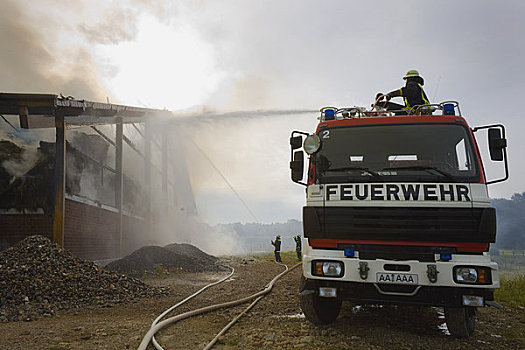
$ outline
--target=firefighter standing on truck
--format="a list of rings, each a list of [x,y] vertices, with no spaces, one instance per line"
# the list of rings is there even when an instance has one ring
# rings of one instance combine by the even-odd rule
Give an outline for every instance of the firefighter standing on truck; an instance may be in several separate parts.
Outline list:
[[[280,254],[281,246],[281,240],[280,235],[277,235],[275,241],[271,241],[271,243],[274,247],[274,251],[275,257],[276,262],[282,262]]]
[[[300,262],[302,259],[302,254],[301,239],[301,235],[299,234],[295,236],[294,235],[294,239],[296,246],[296,250],[297,258]]]
[[[384,107],[388,110],[399,110],[400,112],[394,114],[399,115],[407,115],[414,106],[431,104],[430,103],[423,89],[424,79],[419,74],[417,70],[409,70],[403,78],[406,82],[405,87],[390,92],[386,94],[380,93],[376,94],[376,104],[380,106]],[[388,101],[394,97],[403,97],[405,105],[402,105]]]

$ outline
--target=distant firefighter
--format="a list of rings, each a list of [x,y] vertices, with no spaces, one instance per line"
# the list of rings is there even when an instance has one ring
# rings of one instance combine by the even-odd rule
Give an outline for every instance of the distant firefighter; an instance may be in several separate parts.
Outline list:
[[[277,235],[275,241],[271,241],[271,243],[274,247],[274,251],[275,257],[276,262],[282,262],[280,254],[281,246],[281,239],[280,235]]]
[[[295,236],[294,235],[294,239],[296,246],[296,250],[297,258],[300,262],[302,259],[302,254],[301,239],[301,235],[299,234]]]

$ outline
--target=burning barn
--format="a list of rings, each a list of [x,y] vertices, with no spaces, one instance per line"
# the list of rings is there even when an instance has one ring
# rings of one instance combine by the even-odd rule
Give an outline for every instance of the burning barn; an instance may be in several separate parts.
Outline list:
[[[93,260],[114,258],[131,251],[147,241],[147,233],[155,229],[155,210],[152,206],[152,187],[158,184],[164,196],[166,209],[177,204],[173,178],[175,163],[170,155],[169,141],[166,133],[154,134],[150,126],[151,122],[171,115],[170,111],[140,108],[104,103],[98,103],[53,95],[0,93],[0,115],[14,136],[0,140],[0,250],[8,247],[28,236],[38,234],[46,236],[80,257]],[[55,129],[55,141],[24,142],[16,139],[21,130],[46,130]],[[140,179],[125,172],[123,165],[123,153],[125,147],[142,159]],[[132,126],[141,140],[141,148],[125,135],[124,125]],[[186,205],[188,214],[195,211],[195,202]],[[159,167],[154,165],[153,159],[160,159]],[[19,126],[10,121],[15,115]]]

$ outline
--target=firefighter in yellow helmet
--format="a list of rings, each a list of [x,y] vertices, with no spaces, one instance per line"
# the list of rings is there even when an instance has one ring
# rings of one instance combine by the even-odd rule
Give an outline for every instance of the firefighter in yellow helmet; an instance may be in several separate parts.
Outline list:
[[[299,234],[295,236],[294,235],[294,239],[296,246],[296,252],[298,261],[301,261],[302,259],[302,254],[301,239],[301,235]]]
[[[423,89],[424,81],[417,70],[409,70],[403,78],[406,82],[405,86],[399,89],[390,92],[386,94],[378,93],[376,96],[377,105],[384,107],[388,110],[401,111],[394,114],[399,115],[407,115],[410,110],[415,106],[431,104],[430,103]],[[404,101],[404,105],[390,102],[390,99],[394,97],[403,97]]]
[[[281,246],[281,239],[280,235],[277,235],[275,241],[271,241],[271,243],[274,247],[274,251],[275,257],[276,262],[282,262],[280,254]]]

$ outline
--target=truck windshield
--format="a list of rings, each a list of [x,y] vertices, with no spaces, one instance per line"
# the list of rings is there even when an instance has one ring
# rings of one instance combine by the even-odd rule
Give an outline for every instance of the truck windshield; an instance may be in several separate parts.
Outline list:
[[[321,129],[318,134],[322,143],[321,150],[310,158],[315,166],[316,183],[353,182],[376,182],[409,181],[432,182],[477,182],[479,178],[479,169],[473,148],[473,143],[465,126],[458,124],[434,124],[395,124],[371,126],[349,126]]]

